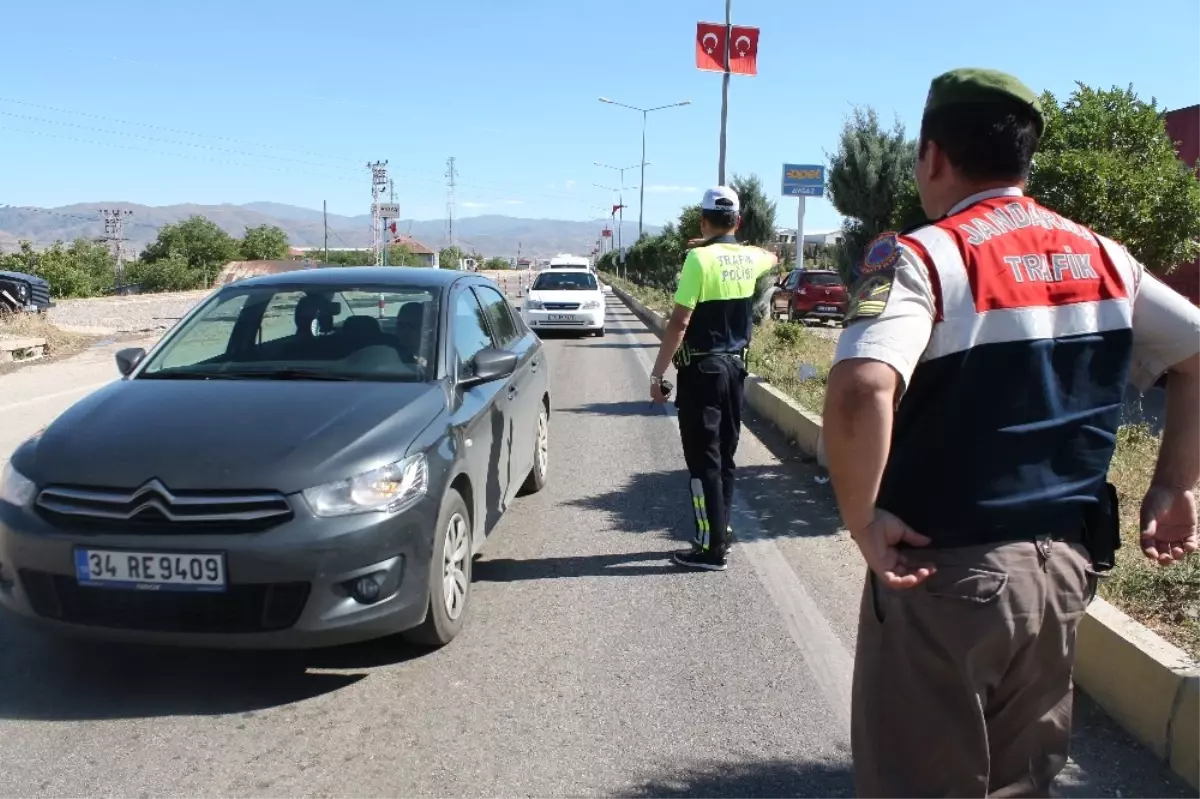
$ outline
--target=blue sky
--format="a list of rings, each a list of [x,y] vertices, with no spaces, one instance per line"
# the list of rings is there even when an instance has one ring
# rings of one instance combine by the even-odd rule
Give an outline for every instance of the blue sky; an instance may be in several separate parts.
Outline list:
[[[594,167],[595,160],[623,167],[640,161],[641,114],[597,102],[601,95],[632,105],[653,106],[690,98],[692,105],[649,115],[645,215],[648,223],[666,222],[716,180],[721,77],[694,69],[694,23],[723,20],[722,0],[479,0],[311,2],[307,0],[128,0],[120,4],[41,0],[6,4],[0,70],[0,203],[49,206],[81,201],[122,200],[149,204],[277,201],[353,215],[369,210],[368,160],[388,159],[405,218],[444,217],[446,157],[457,157],[459,216],[498,213],[527,217],[589,219],[605,214],[611,195],[593,184],[615,185],[616,173]],[[756,173],[777,194],[782,162],[822,163],[853,105],[873,105],[887,121],[897,115],[914,136],[930,77],[954,66],[991,66],[1015,72],[1034,88],[1066,96],[1077,80],[1096,86],[1127,85],[1169,109],[1200,102],[1197,47],[1200,7],[1194,0],[1164,0],[1143,6],[1109,0],[1008,0],[1002,3],[894,2],[821,3],[797,0],[734,0],[734,22],[762,28],[757,77],[732,78],[728,159],[730,173]],[[832,228],[840,219],[827,200],[808,200],[806,230]],[[779,224],[794,224],[796,200],[779,198]],[[628,193],[627,230],[637,221],[637,192]]]

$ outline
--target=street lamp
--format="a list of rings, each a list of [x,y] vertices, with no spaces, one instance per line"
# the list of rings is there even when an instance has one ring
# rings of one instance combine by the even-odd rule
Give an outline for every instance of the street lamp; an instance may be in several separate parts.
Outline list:
[[[616,167],[598,162],[594,162],[595,166],[614,170],[619,173],[620,179],[618,194],[618,200],[620,214],[618,231],[617,236],[617,248],[623,252],[622,240],[623,224],[623,191],[625,187],[624,180],[624,172],[639,166],[635,165],[624,167]],[[648,161],[645,165],[651,165]]]
[[[600,97],[599,102],[610,104],[637,111],[643,114],[642,142],[641,177],[639,190],[639,218],[638,229],[640,238],[643,232],[644,206],[644,194],[645,178],[644,171],[646,164],[645,156],[646,150],[646,130],[648,113],[654,111],[683,106],[690,105],[690,99],[670,104],[649,108],[642,108],[617,102],[605,97]]]

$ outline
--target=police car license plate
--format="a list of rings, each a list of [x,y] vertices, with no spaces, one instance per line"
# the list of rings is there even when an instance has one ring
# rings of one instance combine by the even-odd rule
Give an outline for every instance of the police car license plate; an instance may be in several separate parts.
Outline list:
[[[75,563],[77,580],[80,585],[92,587],[160,591],[182,591],[221,592],[226,589],[225,559],[221,553],[182,553],[100,550],[79,548],[75,550]]]
[[[576,321],[574,314],[550,314],[548,318],[550,322],[571,322]]]
[[[817,312],[827,312],[832,313],[837,312],[836,306],[822,305],[816,307]]]

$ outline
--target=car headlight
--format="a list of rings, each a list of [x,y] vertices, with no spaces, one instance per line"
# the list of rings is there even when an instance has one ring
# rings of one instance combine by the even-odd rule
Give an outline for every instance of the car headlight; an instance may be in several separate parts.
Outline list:
[[[428,489],[428,468],[425,454],[416,454],[391,464],[368,471],[345,480],[304,490],[304,498],[317,516],[331,517],[370,512],[397,512],[410,506],[425,495]]]
[[[527,298],[525,302],[525,307],[530,310],[541,310],[545,307],[542,301],[537,299]]]
[[[581,307],[584,310],[593,310],[597,309],[601,307],[601,303],[597,300],[590,300],[583,303]]]
[[[37,491],[37,486],[14,468],[10,462],[6,462],[0,473],[0,501],[21,507],[28,505],[35,498]]]

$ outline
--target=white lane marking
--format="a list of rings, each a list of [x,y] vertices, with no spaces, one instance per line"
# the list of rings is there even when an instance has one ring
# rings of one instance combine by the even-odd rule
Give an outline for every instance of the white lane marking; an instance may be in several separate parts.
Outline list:
[[[780,613],[785,626],[832,710],[836,715],[844,733],[849,739],[853,659],[780,550],[774,540],[768,537],[741,492],[735,488],[732,515],[736,520],[733,524],[740,540],[738,549],[752,566],[760,582]],[[632,339],[637,346],[630,348],[648,377],[654,366],[629,327],[613,329]],[[674,405],[669,402],[659,407],[677,428],[678,422]],[[636,326],[645,324],[618,298],[613,296],[612,301],[631,315]]]
[[[43,394],[33,398],[0,405],[0,411],[5,411],[24,406],[37,403],[42,401],[84,392],[89,392],[104,386],[113,381],[109,380],[101,382],[89,384],[48,394]]]

